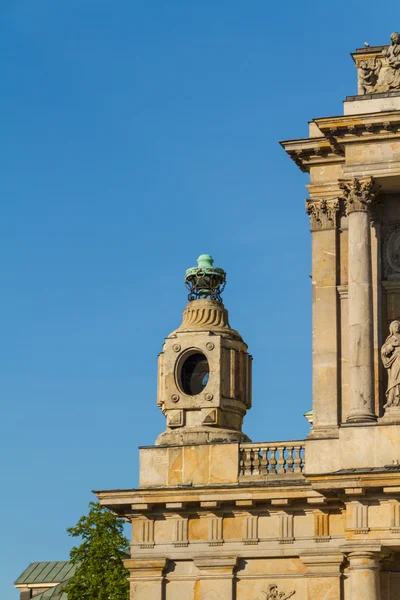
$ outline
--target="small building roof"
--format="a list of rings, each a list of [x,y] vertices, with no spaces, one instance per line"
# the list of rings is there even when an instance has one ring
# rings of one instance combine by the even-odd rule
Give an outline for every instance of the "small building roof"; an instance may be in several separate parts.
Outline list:
[[[17,579],[14,584],[16,586],[23,585],[23,586],[27,585],[49,583],[60,583],[70,578],[73,574],[75,570],[75,566],[69,561],[50,561],[46,562],[37,562],[31,563]],[[35,597],[39,599],[39,595]]]

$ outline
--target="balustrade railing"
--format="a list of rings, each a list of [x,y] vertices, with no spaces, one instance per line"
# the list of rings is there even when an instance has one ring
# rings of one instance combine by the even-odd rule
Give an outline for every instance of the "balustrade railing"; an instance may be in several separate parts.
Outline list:
[[[305,452],[304,441],[292,441],[288,442],[254,443],[244,443],[240,444],[239,478],[254,478],[265,479],[281,477],[295,479],[304,477],[303,472],[305,465]]]

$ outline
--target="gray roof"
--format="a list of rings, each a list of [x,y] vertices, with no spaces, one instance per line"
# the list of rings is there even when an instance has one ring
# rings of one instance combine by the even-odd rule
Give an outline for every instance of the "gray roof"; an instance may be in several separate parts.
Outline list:
[[[29,585],[43,583],[59,583],[65,581],[71,577],[75,570],[75,566],[69,561],[53,561],[49,562],[39,562],[31,563],[17,579],[13,585]]]

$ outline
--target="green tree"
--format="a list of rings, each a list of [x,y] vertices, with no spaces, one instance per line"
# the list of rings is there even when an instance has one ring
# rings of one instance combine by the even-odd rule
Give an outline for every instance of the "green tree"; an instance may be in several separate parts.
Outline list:
[[[117,517],[109,510],[94,502],[90,502],[88,515],[81,517],[75,527],[68,528],[67,533],[73,537],[79,537],[82,541],[80,545],[72,548],[70,555],[71,561],[76,567],[75,573],[67,583],[65,590],[68,596],[68,600],[129,600],[129,590],[128,573],[123,564],[123,558],[127,557],[126,550],[129,545],[127,538],[123,534],[123,519]]]

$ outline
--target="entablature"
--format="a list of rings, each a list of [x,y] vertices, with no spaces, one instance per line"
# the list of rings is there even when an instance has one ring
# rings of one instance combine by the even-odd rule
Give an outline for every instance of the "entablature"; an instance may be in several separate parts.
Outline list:
[[[345,149],[348,144],[373,143],[396,140],[400,140],[400,111],[386,111],[359,115],[337,116],[313,119],[310,123],[314,125],[322,136],[282,141],[280,143],[286,152],[303,172],[310,172],[310,167],[338,163],[345,163]]]
[[[307,478],[313,489],[328,497],[345,497],[350,498],[358,496],[384,495],[400,497],[399,475],[400,467],[396,465],[382,468],[360,469],[349,469],[343,470],[333,473],[313,475],[308,473]]]
[[[169,513],[173,514],[190,513],[209,513],[222,512],[228,510],[232,512],[245,512],[257,509],[280,510],[294,507],[299,505],[313,507],[326,504],[327,499],[318,491],[313,490],[307,481],[287,483],[277,482],[273,485],[265,485],[256,484],[245,486],[241,485],[194,489],[171,488],[149,489],[99,491],[95,492],[101,504],[109,508],[121,516],[132,518],[148,513]]]

